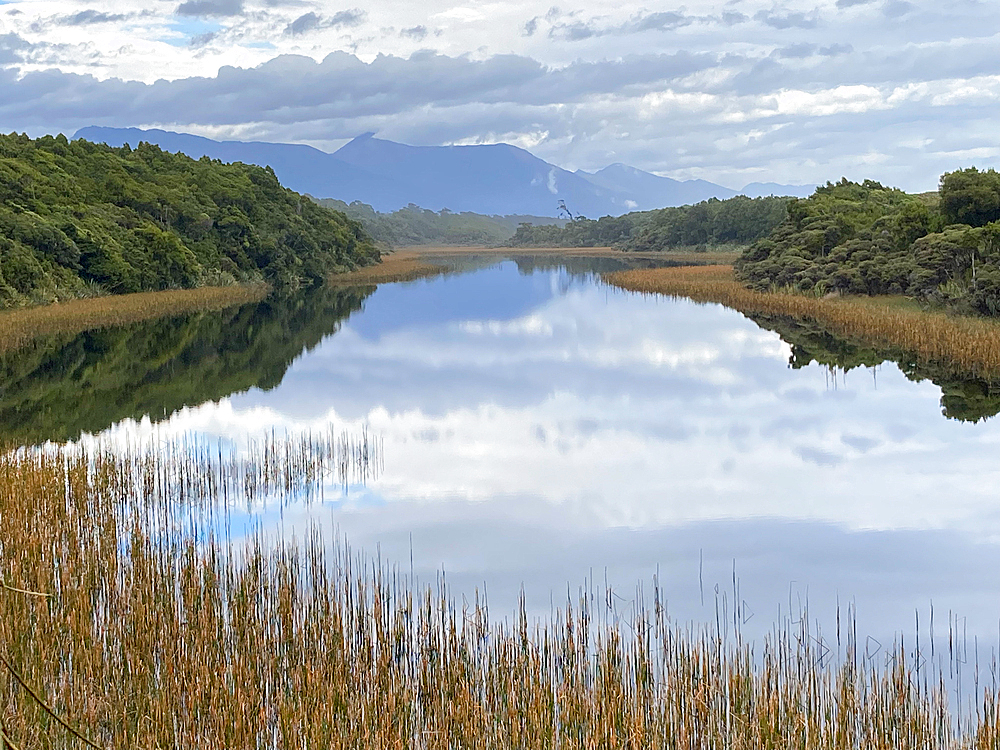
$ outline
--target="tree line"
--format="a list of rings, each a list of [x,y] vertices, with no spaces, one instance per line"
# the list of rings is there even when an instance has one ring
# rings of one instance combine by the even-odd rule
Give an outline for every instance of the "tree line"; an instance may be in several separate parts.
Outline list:
[[[632,251],[663,251],[685,248],[705,249],[709,247],[746,245],[767,235],[786,218],[787,198],[774,196],[755,198],[737,196],[726,200],[712,199],[691,205],[631,213],[616,217],[608,216],[596,220],[578,217],[561,226],[539,226],[527,223],[521,225],[509,243],[513,247],[612,247]]]
[[[285,287],[307,285],[335,272],[378,260],[378,250],[359,222],[320,206],[281,185],[270,168],[171,154],[149,143],[115,148],[60,136],[31,139],[24,135],[0,135],[0,307],[49,302],[68,298],[258,280]]]
[[[820,187],[810,198],[790,200],[786,218],[771,234],[748,248],[736,264],[737,277],[757,289],[789,288],[806,293],[901,294],[966,311],[992,315],[1000,314],[1000,175],[993,168],[982,172],[974,167],[941,175],[938,193],[912,195],[870,180],[859,183],[843,180]]]
[[[496,246],[509,242],[518,226],[525,223],[563,225],[567,222],[563,219],[514,215],[487,215],[470,212],[452,212],[446,209],[437,212],[412,204],[392,212],[378,212],[371,205],[356,201],[349,203],[335,199],[315,199],[320,205],[334,209],[361,223],[365,229],[378,243],[390,247],[436,244],[454,246]]]

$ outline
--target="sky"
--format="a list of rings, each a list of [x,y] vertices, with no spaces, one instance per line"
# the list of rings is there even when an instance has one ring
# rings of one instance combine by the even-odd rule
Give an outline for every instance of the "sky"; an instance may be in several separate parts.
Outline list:
[[[995,3],[977,0],[740,0],[652,4],[630,0],[609,4],[590,0],[552,5],[525,0],[469,0],[379,1],[357,6],[324,0],[149,0],[143,3],[55,0],[0,1],[0,132],[70,133],[86,125],[157,127],[220,138],[305,143],[330,151],[365,131],[416,146],[510,142],[564,168],[595,170],[617,161],[677,179],[705,178],[733,188],[756,181],[808,184],[840,179],[874,179],[912,191],[934,190],[940,173],[969,166],[1000,167],[1000,54],[1000,18]]]

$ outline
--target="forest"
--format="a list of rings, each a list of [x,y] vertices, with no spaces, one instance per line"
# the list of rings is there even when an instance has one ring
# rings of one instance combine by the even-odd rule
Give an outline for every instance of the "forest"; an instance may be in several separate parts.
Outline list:
[[[25,135],[0,135],[0,308],[45,303],[71,298],[263,280],[280,287],[293,288],[319,281],[331,273],[378,261],[379,251],[359,222],[319,205],[281,186],[271,169],[238,163],[231,164],[167,153],[149,143],[115,148],[60,136],[31,139]]]
[[[509,243],[513,247],[613,247],[630,251],[666,251],[681,248],[703,248],[723,246],[744,246],[766,236],[785,220],[788,198],[774,196],[757,198],[738,196],[726,200],[712,199],[696,204],[627,214],[617,217],[607,216],[596,220],[577,217],[562,226],[539,226],[527,223],[521,225]]]
[[[844,180],[818,188],[810,198],[790,200],[786,219],[771,234],[748,248],[735,265],[738,279],[758,290],[789,289],[805,293],[900,294],[960,311],[994,315],[1000,314],[1000,174],[993,170],[980,171],[974,167],[941,175],[938,193],[911,195],[870,180],[859,183]]]
[[[452,212],[446,209],[437,212],[412,204],[391,213],[377,212],[371,205],[356,201],[349,203],[335,199],[313,199],[322,206],[336,210],[361,223],[367,232],[379,243],[387,247],[426,245],[471,246],[496,246],[508,242],[521,224],[528,223],[561,227],[567,223],[567,219],[514,215],[503,216],[478,214],[471,212]]]

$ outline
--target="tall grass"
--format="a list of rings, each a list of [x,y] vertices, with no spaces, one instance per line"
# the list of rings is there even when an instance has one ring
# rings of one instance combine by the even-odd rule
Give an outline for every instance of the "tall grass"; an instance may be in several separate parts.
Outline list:
[[[484,597],[455,603],[442,576],[434,586],[418,586],[394,569],[355,556],[311,527],[301,539],[274,539],[262,528],[237,541],[224,532],[225,493],[205,476],[216,474],[193,465],[211,459],[200,446],[161,453],[123,452],[118,449],[20,449],[0,455],[0,654],[11,668],[0,666],[0,712],[5,733],[22,748],[83,747],[54,715],[102,748],[673,748],[876,749],[995,748],[1000,732],[996,693],[988,692],[960,733],[953,726],[942,682],[919,670],[900,643],[883,669],[864,657],[850,628],[844,629],[839,660],[832,660],[807,623],[776,629],[765,642],[746,642],[728,628],[680,626],[670,620],[658,589],[616,617],[589,589],[541,622],[530,621],[523,609],[497,620]],[[310,441],[273,441],[251,450],[249,460],[281,487],[300,469],[310,475]],[[338,454],[328,441],[318,453]]]
[[[860,340],[870,345],[901,349],[912,353],[922,362],[948,365],[974,376],[990,379],[1000,378],[1000,323],[992,320],[926,311],[879,298],[820,298],[788,293],[760,292],[749,289],[735,280],[730,266],[704,266],[624,271],[605,274],[604,279],[610,284],[629,291],[689,298],[698,302],[720,303],[748,315],[761,314],[813,319],[838,336]]]
[[[397,251],[389,255],[383,255],[381,261],[375,265],[362,267],[348,272],[330,275],[328,282],[336,286],[373,285],[384,283],[410,281],[444,274],[449,270],[447,267],[421,260],[417,253],[410,251]]]
[[[13,351],[38,338],[53,335],[74,335],[89,329],[124,325],[162,317],[200,311],[214,311],[263,299],[269,290],[265,284],[201,288],[98,297],[17,310],[0,311],[0,352]]]

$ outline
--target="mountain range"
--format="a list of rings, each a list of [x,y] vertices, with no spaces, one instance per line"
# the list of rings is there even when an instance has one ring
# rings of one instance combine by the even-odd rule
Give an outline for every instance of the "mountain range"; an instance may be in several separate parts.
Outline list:
[[[813,187],[756,182],[737,191],[703,180],[678,181],[616,163],[595,172],[569,171],[549,163],[516,146],[505,144],[458,146],[413,146],[377,138],[370,133],[359,136],[331,154],[306,145],[259,142],[219,141],[193,135],[152,129],[88,127],[78,130],[74,137],[119,146],[150,142],[169,152],[181,152],[198,159],[203,156],[228,162],[237,161],[271,167],[280,181],[290,189],[316,197],[365,202],[381,212],[389,212],[413,204],[436,211],[444,209],[494,215],[525,214],[557,216],[563,203],[574,216],[596,217],[695,203],[714,197],[722,199],[744,194],[753,197],[772,194],[804,196],[812,193]]]

